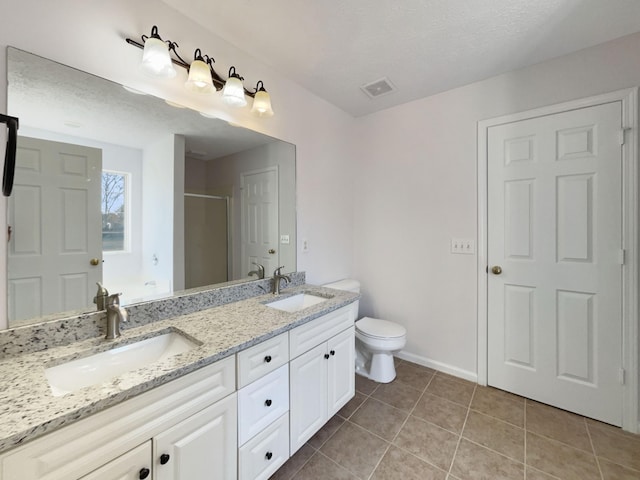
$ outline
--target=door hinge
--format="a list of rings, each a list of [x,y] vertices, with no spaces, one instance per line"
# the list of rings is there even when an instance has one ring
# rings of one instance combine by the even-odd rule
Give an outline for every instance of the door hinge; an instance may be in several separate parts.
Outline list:
[[[624,145],[625,143],[625,132],[632,130],[630,127],[626,127],[622,129],[618,132],[619,142],[620,145]]]
[[[625,249],[620,249],[618,253],[618,262],[620,265],[624,265],[625,263],[625,256],[626,258],[625,252],[626,254]]]
[[[625,370],[622,368],[620,368],[619,373],[619,380],[621,385],[624,385],[625,383]]]

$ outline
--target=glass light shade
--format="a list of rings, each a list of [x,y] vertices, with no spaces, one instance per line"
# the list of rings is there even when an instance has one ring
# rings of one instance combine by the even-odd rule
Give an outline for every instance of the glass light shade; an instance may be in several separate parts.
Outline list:
[[[242,82],[239,78],[235,77],[229,77],[225,84],[222,94],[222,98],[224,102],[228,105],[235,107],[244,107],[247,103],[244,93]]]
[[[167,78],[171,78],[175,77],[177,73],[173,65],[167,44],[158,38],[149,37],[145,40],[141,68],[146,73],[156,77]]]
[[[270,96],[266,90],[260,90],[256,92],[254,99],[252,107],[251,112],[252,113],[260,117],[270,117],[274,115],[271,105]]]
[[[190,90],[201,93],[207,93],[213,91],[213,83],[210,68],[203,60],[194,60],[191,64],[189,70],[189,74],[187,82],[185,83],[185,87]]]

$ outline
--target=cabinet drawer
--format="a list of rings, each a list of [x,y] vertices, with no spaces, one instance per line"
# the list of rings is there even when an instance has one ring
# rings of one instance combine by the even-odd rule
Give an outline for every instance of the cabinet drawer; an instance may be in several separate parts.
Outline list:
[[[287,332],[238,353],[237,358],[238,384],[238,388],[242,388],[266,374],[272,372],[289,361],[289,340]]]
[[[289,333],[290,358],[292,359],[304,353],[354,324],[356,315],[356,303],[341,308],[293,329]]]
[[[288,364],[285,365],[238,391],[238,446],[241,446],[271,423],[289,410],[289,375]]]
[[[287,414],[284,414],[272,424],[240,448],[239,453],[239,480],[258,480],[267,479],[281,466],[289,459],[289,419]]]

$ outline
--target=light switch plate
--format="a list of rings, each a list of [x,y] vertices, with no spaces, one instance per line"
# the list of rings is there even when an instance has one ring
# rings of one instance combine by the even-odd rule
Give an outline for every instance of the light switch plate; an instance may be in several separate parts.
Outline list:
[[[475,242],[473,239],[469,239],[451,238],[451,253],[456,254],[475,254]]]
[[[289,235],[280,235],[280,243],[284,245],[288,245],[290,243],[290,239]]]

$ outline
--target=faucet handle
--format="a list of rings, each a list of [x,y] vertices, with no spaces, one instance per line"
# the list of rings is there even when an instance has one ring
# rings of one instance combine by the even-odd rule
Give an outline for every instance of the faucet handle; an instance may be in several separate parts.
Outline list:
[[[119,307],[120,305],[120,300],[119,296],[123,294],[121,293],[113,293],[115,294],[108,295],[106,299],[106,305],[108,306],[112,306]]]
[[[285,267],[283,266],[281,266],[277,268],[274,271],[274,277],[276,276],[280,276],[281,274],[281,269]]]

